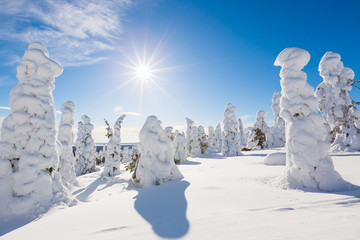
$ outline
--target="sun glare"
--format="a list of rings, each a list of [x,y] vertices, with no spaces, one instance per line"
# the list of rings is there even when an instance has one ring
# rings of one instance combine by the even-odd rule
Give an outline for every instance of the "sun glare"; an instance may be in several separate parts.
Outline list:
[[[152,71],[150,67],[146,65],[141,65],[136,68],[136,73],[137,79],[138,77],[141,81],[145,81],[150,79],[151,77],[151,71]]]

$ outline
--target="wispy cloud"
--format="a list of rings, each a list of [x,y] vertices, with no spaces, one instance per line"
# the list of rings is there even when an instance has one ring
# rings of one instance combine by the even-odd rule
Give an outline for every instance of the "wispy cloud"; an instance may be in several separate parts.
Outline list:
[[[10,107],[0,106],[0,109],[5,110],[11,110],[11,108]]]
[[[20,0],[14,1],[0,0],[1,9],[0,14],[5,16],[6,22],[0,25],[0,39],[8,41],[25,42],[39,41],[43,43],[47,46],[52,57],[63,65],[68,66],[91,64],[101,61],[105,58],[104,52],[112,49],[115,42],[119,41],[121,35],[123,31],[122,24],[124,14],[131,4],[132,0],[105,0],[101,1],[93,0],[79,0],[75,1],[65,0],[42,0],[34,1]]]
[[[123,114],[134,116],[139,117],[144,117],[145,115],[141,113],[135,112],[123,112]]]
[[[116,112],[120,112],[124,109],[123,108],[122,106],[115,106],[114,110],[112,111]]]
[[[8,86],[16,83],[14,82],[16,81],[11,80],[9,76],[0,76],[0,87],[3,86]]]

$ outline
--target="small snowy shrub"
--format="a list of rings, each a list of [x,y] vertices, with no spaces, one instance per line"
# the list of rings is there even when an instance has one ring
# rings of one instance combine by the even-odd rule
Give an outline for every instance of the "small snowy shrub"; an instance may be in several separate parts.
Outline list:
[[[247,148],[252,149],[263,149],[268,148],[267,137],[266,137],[269,128],[265,120],[266,116],[266,113],[261,110],[257,112],[256,117],[256,121],[253,127],[249,136],[249,140],[247,144]]]

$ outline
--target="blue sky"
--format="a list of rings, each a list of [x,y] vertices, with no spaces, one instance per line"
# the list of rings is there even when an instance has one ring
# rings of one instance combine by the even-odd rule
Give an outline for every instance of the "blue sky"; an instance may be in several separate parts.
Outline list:
[[[196,125],[215,126],[222,120],[225,105],[230,102],[237,107],[237,117],[241,117],[246,126],[254,122],[257,110],[265,110],[268,114],[267,121],[272,121],[271,100],[274,91],[280,91],[279,68],[273,66],[276,57],[285,47],[299,47],[310,51],[311,60],[304,70],[308,75],[308,82],[315,88],[322,80],[317,70],[320,59],[327,50],[340,53],[345,66],[354,69],[356,77],[359,72],[360,47],[358,42],[360,31],[360,2],[347,0],[339,1],[203,1],[178,0],[158,1],[107,0],[100,3],[94,0],[64,1],[46,0],[40,1],[19,0],[9,1],[0,0],[0,57],[0,121],[9,113],[9,92],[17,83],[16,68],[29,42],[40,41],[46,45],[52,58],[64,67],[64,73],[55,80],[54,101],[58,111],[64,101],[73,100],[76,104],[75,122],[79,121],[82,114],[88,114],[95,126],[95,141],[104,141],[104,117],[112,124],[123,113],[128,114],[123,126],[122,141],[136,141],[138,132],[148,115],[156,115],[163,123],[163,128],[170,125],[180,129],[184,127],[186,117],[193,119]],[[152,68],[158,70],[152,81],[145,82],[142,90],[141,81],[133,80],[135,73],[128,67],[133,65],[131,60],[136,62],[136,51],[142,60],[144,53],[147,60],[153,55],[153,63],[159,63]],[[350,96],[360,101],[360,90],[353,89]]]

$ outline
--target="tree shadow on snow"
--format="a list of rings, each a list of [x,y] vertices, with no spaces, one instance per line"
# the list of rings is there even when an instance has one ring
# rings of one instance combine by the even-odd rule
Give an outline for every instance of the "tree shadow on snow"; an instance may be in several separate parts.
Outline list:
[[[261,157],[265,157],[269,154],[244,154],[244,156],[248,156]]]
[[[187,161],[184,162],[177,165],[200,165],[201,163],[200,162],[192,161],[187,160]]]
[[[138,194],[135,198],[135,202],[134,206],[136,210],[145,220],[151,224],[154,232],[159,236],[163,238],[179,238],[185,235],[189,229],[189,222],[186,217],[187,205],[187,201],[185,197],[185,190],[191,184],[186,181],[173,181],[162,185],[138,190]]]

